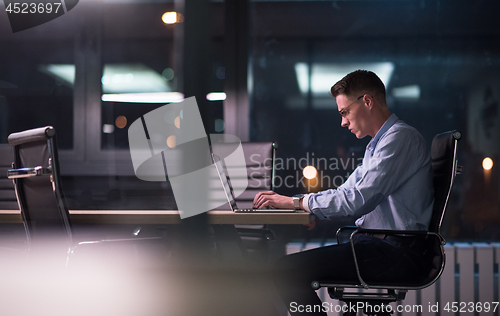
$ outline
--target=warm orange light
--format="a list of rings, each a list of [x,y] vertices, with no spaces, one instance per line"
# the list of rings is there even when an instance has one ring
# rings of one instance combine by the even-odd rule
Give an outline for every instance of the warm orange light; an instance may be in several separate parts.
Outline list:
[[[127,124],[127,118],[125,116],[121,115],[116,118],[115,123],[116,126],[121,129],[125,127]]]
[[[181,120],[180,116],[177,116],[174,120],[174,124],[176,128],[180,129],[180,126]]]
[[[308,179],[312,179],[316,177],[317,175],[317,171],[315,167],[311,166],[308,166],[303,169],[303,173],[304,177]]]
[[[181,22],[183,21],[182,15],[176,12],[167,12],[162,15],[162,21],[166,24],[173,24]]]
[[[483,159],[482,166],[484,170],[491,170],[493,166],[493,162],[491,158],[487,157]]]
[[[177,147],[176,146],[176,136],[174,135],[172,135],[168,137],[166,142],[168,147],[173,148]]]

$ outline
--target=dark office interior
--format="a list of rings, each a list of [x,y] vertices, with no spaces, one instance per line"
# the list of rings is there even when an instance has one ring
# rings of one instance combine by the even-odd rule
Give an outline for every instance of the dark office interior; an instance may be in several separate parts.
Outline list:
[[[429,148],[434,135],[451,130],[461,130],[463,137],[457,155],[463,170],[454,185],[441,233],[448,243],[500,243],[500,145],[496,137],[500,132],[500,5],[499,1],[388,0],[292,1],[270,0],[81,0],[75,8],[55,20],[21,32],[12,33],[4,6],[0,3],[0,143],[7,147],[8,134],[49,125],[56,129],[62,185],[68,208],[78,210],[175,210],[177,206],[169,182],[144,182],[135,176],[129,151],[128,126],[143,115],[170,102],[166,99],[149,102],[112,99],[120,95],[158,93],[186,97],[195,96],[207,134],[230,134],[238,136],[243,142],[277,142],[275,192],[287,195],[315,192],[341,186],[363,156],[369,137],[359,140],[340,124],[335,98],[330,95],[330,87],[347,73],[359,69],[374,70],[385,83],[389,110],[423,134]],[[316,229],[308,230],[302,225],[269,225],[276,237],[267,254],[252,261],[254,273],[240,274],[236,268],[216,281],[206,276],[198,265],[185,284],[180,275],[163,275],[157,265],[139,283],[159,279],[175,285],[175,290],[165,285],[126,311],[117,310],[116,315],[127,315],[140,304],[156,304],[149,315],[188,315],[192,312],[208,315],[282,315],[284,311],[268,298],[261,300],[259,286],[270,286],[265,267],[285,252],[287,243],[327,243],[334,239],[338,227],[355,223],[352,217],[318,223]],[[212,234],[202,215],[202,220],[179,227],[147,225],[142,228],[147,234],[167,236],[174,246],[188,229],[207,229],[193,238],[203,238]],[[0,239],[22,231],[22,224],[2,224]],[[212,259],[211,241],[195,241],[196,249]],[[315,181],[306,180],[301,170],[308,165],[315,166],[319,176]],[[170,25],[161,21],[164,12],[181,12],[182,16]],[[95,226],[92,231],[101,229],[124,232],[135,227]],[[195,300],[195,307],[176,310],[179,300]],[[498,265],[494,264],[495,285],[493,293],[498,301]],[[246,299],[229,299],[239,288]],[[209,93],[225,93],[224,97],[208,100]],[[493,168],[483,167],[485,158],[491,158]],[[165,313],[166,305],[175,307]]]

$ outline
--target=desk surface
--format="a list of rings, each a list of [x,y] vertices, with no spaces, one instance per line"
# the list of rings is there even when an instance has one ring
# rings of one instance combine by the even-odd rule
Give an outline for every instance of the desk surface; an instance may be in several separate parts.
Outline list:
[[[178,211],[174,210],[70,210],[71,221],[76,224],[141,224],[145,225],[150,224],[179,224],[181,221]],[[301,211],[294,213],[254,213],[250,214],[238,213],[234,213],[230,211],[208,211],[208,219],[210,224],[307,224],[312,221],[312,216],[308,213]],[[0,223],[22,223],[22,218],[19,210],[0,210]]]

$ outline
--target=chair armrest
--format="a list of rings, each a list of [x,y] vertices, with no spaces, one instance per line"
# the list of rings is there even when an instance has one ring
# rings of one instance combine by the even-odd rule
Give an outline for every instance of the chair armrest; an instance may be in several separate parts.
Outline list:
[[[157,240],[167,240],[163,237],[139,237],[135,238],[131,238],[111,239],[100,239],[84,241],[81,241],[69,247],[69,254],[73,254],[77,249],[83,246],[97,244],[105,244],[120,243],[143,242]]]
[[[338,229],[336,233],[337,243],[340,244],[340,234],[347,230],[352,230],[354,231],[360,228],[356,226],[343,226]]]
[[[93,260],[97,258],[107,258],[118,255],[118,257],[127,260],[138,260],[144,256],[138,256],[136,252],[131,256],[128,252],[123,251],[115,252],[110,250],[116,249],[115,246],[122,244],[136,245],[145,242],[153,243],[162,247],[166,247],[170,248],[168,241],[165,237],[130,237],[132,238],[110,239],[96,239],[85,241],[80,241],[71,245],[70,244],[66,258],[66,267],[70,267],[73,263],[74,260],[80,260],[81,258],[85,258],[84,262],[88,259]],[[107,245],[113,248],[98,248]],[[142,254],[147,254],[147,252],[142,252]],[[149,247],[145,249],[148,251]],[[121,260],[119,264],[123,263]]]
[[[440,239],[440,242],[445,246],[446,242],[442,236],[436,233],[427,231],[417,230],[394,230],[372,229],[367,229],[355,226],[343,226],[345,227],[340,227],[337,231],[336,235],[338,244],[340,241],[340,234],[347,230],[353,231],[353,235],[360,233],[384,234],[389,235],[434,235]]]
[[[439,234],[438,233],[420,230],[389,230],[375,229],[371,229],[357,228],[353,234],[354,235],[358,233],[363,233],[380,234],[391,235],[422,236],[426,236],[431,235],[437,237],[440,241],[442,245],[445,245],[446,243],[445,239]]]
[[[7,172],[7,176],[9,179],[24,178],[36,176],[51,175],[52,175],[52,169],[50,168],[44,168],[40,166],[36,166],[38,167],[31,168],[9,169]]]
[[[113,243],[128,242],[135,242],[140,241],[138,242],[144,241],[159,240],[166,239],[163,237],[138,237],[136,238],[132,238],[112,239],[104,239],[96,240],[84,241],[78,242],[78,243],[75,247],[75,248],[82,245],[91,244]]]

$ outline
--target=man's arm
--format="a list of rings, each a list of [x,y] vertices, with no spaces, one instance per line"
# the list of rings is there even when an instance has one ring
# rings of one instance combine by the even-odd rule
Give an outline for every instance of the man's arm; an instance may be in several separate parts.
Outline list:
[[[424,142],[416,142],[413,134],[402,131],[397,131],[388,135],[380,140],[371,159],[364,161],[362,174],[358,175],[359,179],[353,186],[350,178],[346,184],[335,190],[328,190],[310,195],[309,204],[310,209],[320,220],[337,216],[354,216],[359,217],[370,212],[384,199],[395,191],[421,168],[429,162],[428,152]]]

